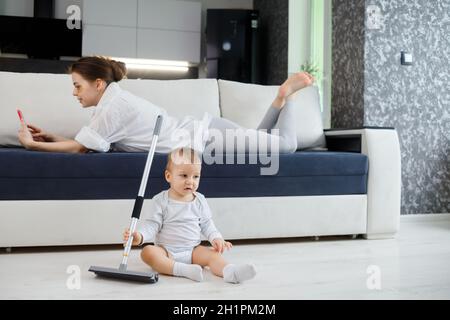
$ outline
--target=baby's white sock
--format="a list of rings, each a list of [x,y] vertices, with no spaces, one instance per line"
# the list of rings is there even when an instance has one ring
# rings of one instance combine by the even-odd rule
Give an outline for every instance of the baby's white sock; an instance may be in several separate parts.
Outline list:
[[[224,281],[232,283],[239,283],[243,281],[248,280],[252,278],[256,275],[256,270],[254,265],[252,264],[245,264],[237,265],[233,264],[229,264],[224,267],[223,272],[223,277]]]
[[[173,268],[173,275],[180,277],[185,277],[195,281],[199,281],[199,282],[203,280],[203,275],[202,268],[200,265],[194,264],[188,264],[177,262],[175,262]]]

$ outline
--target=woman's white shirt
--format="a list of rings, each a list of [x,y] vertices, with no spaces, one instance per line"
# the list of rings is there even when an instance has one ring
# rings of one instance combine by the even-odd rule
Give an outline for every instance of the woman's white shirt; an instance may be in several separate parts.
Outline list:
[[[144,99],[140,98],[121,88],[114,82],[109,84],[96,107],[89,125],[82,128],[74,139],[89,149],[101,152],[107,152],[111,149],[116,151],[139,152],[148,151],[152,142],[153,132],[158,114],[164,117],[155,152],[168,153],[176,148],[189,147],[202,153],[209,135],[208,128],[212,116],[206,112],[202,120],[189,116],[179,119],[169,116],[165,110]]]

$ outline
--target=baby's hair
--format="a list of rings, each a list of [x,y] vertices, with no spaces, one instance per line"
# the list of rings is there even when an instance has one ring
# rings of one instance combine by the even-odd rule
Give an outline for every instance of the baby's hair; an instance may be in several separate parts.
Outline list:
[[[170,171],[171,168],[173,164],[200,164],[201,166],[201,159],[199,155],[196,151],[191,148],[190,148],[184,147],[186,148],[179,148],[172,151],[168,154],[167,161],[166,170]]]

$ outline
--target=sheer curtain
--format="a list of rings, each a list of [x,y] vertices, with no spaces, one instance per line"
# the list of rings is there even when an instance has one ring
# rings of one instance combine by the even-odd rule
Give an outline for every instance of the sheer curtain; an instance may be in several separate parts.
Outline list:
[[[324,125],[325,128],[330,127],[331,101],[331,30],[332,20],[331,13],[332,0],[309,0],[310,2],[311,21],[310,54],[310,60],[318,67],[319,71],[317,82],[320,90],[321,102]]]

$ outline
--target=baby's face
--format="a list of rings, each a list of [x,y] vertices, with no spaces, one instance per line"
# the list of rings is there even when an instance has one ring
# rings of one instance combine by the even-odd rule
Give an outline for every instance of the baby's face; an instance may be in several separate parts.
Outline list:
[[[200,178],[201,168],[201,164],[172,164],[170,170],[166,170],[166,179],[170,185],[171,189],[176,192],[178,196],[183,197],[188,196],[192,194],[198,189]]]

